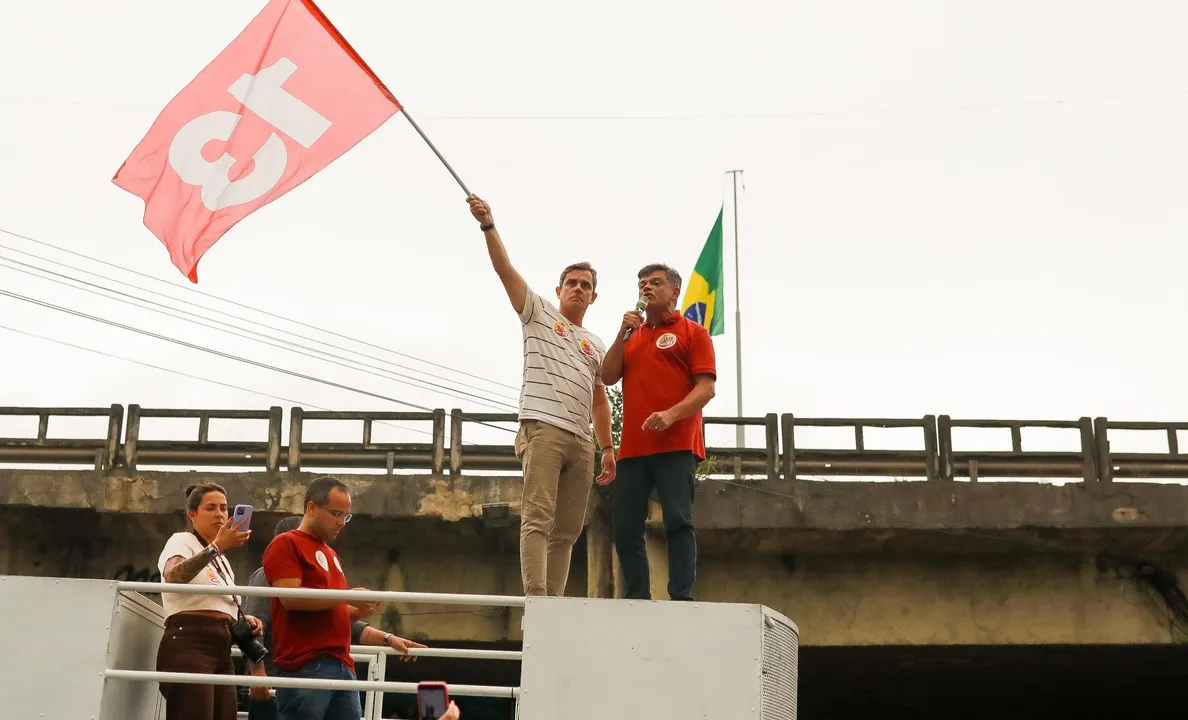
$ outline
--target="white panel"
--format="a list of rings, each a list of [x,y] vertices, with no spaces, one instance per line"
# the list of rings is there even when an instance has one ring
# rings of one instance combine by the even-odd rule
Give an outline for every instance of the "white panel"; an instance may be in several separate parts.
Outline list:
[[[604,720],[609,717],[667,720],[763,720],[764,608],[759,605],[528,597],[524,617],[524,652],[519,709],[520,720]],[[790,689],[794,704],[795,686]]]
[[[38,720],[84,720],[98,716],[103,686],[103,674],[107,660],[108,633],[116,602],[116,583],[112,581],[13,576],[0,576],[0,635],[8,652],[0,654],[0,677],[4,678],[0,695],[4,718],[30,718]]]
[[[764,625],[762,704],[763,708],[761,720],[797,720],[798,655],[799,647],[798,629],[790,620],[778,612],[765,607]]]
[[[107,667],[114,669],[141,670],[155,670],[156,655],[164,627],[163,608],[138,593],[120,594],[110,637]],[[100,716],[101,720],[156,720],[164,717],[164,702],[156,682],[109,681],[105,686]]]

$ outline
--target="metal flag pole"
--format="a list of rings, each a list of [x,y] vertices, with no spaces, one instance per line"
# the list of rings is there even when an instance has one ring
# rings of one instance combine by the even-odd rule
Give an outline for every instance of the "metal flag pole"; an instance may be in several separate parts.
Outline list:
[[[732,170],[726,173],[732,175],[733,193],[733,213],[735,258],[734,259],[736,299],[735,304],[737,401],[737,413],[739,418],[743,417],[743,392],[741,338],[741,320],[739,270],[738,196],[738,178],[743,170]],[[736,428],[736,448],[745,448],[745,427],[740,423]]]
[[[434,145],[428,138],[415,121],[408,113],[406,109],[402,107],[401,112],[431,149],[453,177],[468,197],[472,194],[457,174]]]

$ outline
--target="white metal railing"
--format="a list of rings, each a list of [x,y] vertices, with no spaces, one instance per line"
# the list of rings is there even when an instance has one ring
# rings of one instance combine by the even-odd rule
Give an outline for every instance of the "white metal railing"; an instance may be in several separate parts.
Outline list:
[[[522,651],[512,651],[450,648],[412,648],[406,653],[387,646],[357,645],[350,645],[350,651],[354,659],[365,662],[373,660],[375,656],[382,655],[429,657],[461,659],[475,659],[509,661],[521,661],[523,656]],[[243,653],[236,647],[232,647],[232,655],[239,658]]]
[[[210,674],[123,670],[107,669],[104,674],[108,679],[143,681],[152,681],[183,684],[222,685],[253,687],[298,688],[333,690],[374,691],[413,694],[417,693],[417,683],[355,680],[339,680],[243,675]],[[514,698],[519,695],[519,687],[514,687],[450,684],[449,689],[450,695],[480,697]]]
[[[353,659],[368,663],[368,680],[337,680],[264,676],[211,674],[105,669],[105,680],[279,688],[301,688],[366,692],[363,720],[381,720],[383,693],[416,694],[417,683],[385,681],[387,656],[406,654],[386,646],[351,645],[350,650]],[[479,595],[347,590],[341,591],[301,588],[283,588],[248,586],[212,586],[143,582],[119,582],[116,591],[123,593],[225,595],[289,598],[350,600],[431,604],[524,607],[526,598],[520,596]],[[413,656],[512,661],[522,660],[523,652],[448,648],[410,650]],[[450,685],[450,694],[461,697],[488,697],[518,699],[521,689],[517,687],[475,685]],[[235,647],[232,654],[242,655]]]
[[[347,590],[342,591],[304,588],[283,588],[250,586],[200,585],[141,582],[118,582],[117,589],[121,592],[136,592],[154,594],[164,593],[251,596],[302,599],[324,599],[454,605],[469,605],[515,607],[525,607],[525,598],[521,596],[486,595]]]

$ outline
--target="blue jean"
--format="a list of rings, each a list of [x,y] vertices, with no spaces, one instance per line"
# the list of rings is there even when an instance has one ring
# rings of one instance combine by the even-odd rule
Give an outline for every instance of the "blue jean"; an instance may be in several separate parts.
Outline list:
[[[332,690],[301,688],[277,688],[276,695],[280,717],[284,720],[361,720],[362,708],[358,691]],[[357,680],[355,673],[338,659],[321,655],[293,672],[276,667],[277,677],[340,680]]]
[[[614,490],[613,532],[627,599],[651,600],[649,566],[646,548],[645,535],[651,490],[655,488],[661,506],[667,546],[669,575],[668,590],[671,599],[677,601],[691,601],[696,574],[697,552],[693,512],[698,458],[690,451],[675,451],[618,460]]]

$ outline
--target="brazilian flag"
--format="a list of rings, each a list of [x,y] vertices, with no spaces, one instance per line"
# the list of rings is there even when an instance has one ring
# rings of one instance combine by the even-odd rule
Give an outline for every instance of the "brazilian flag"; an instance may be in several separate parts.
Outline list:
[[[697,261],[692,274],[687,283],[682,311],[685,317],[707,328],[711,336],[722,334],[724,326],[724,316],[723,211],[721,210]]]

